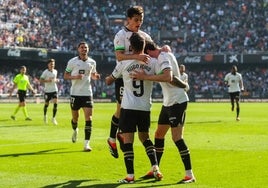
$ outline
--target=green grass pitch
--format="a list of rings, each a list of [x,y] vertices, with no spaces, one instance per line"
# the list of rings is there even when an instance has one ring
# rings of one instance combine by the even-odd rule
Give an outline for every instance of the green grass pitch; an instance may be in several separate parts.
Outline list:
[[[29,114],[33,121],[29,122],[24,120],[22,111],[18,112],[16,122],[9,117],[18,103],[1,103],[0,130],[0,187],[7,188],[20,188],[85,187],[109,187],[113,188],[120,187],[184,187],[207,188],[261,188],[268,187],[268,118],[267,113],[268,103],[250,103],[242,102],[241,107],[241,121],[237,122],[235,118],[235,112],[231,112],[230,103],[189,103],[187,113],[184,137],[191,153],[192,163],[197,182],[186,185],[179,185],[175,184],[184,176],[184,169],[179,155],[171,138],[170,131],[167,135],[165,149],[160,168],[164,176],[162,181],[156,182],[151,180],[139,181],[139,177],[145,174],[149,170],[150,165],[142,145],[136,136],[134,145],[135,161],[135,176],[137,181],[135,184],[127,185],[116,183],[120,179],[126,176],[122,151],[119,152],[119,158],[115,159],[110,155],[106,141],[109,135],[110,122],[111,116],[114,112],[116,103],[94,103],[93,128],[91,143],[93,152],[83,152],[84,122],[83,112],[81,110],[79,125],[80,130],[78,140],[75,144],[71,142],[72,129],[70,124],[71,116],[69,105],[65,103],[59,103],[57,118],[59,125],[55,126],[51,123],[43,125],[43,104],[29,103],[27,107]],[[151,135],[152,141],[157,122],[157,117],[162,103],[152,103]],[[52,104],[48,110],[48,117],[52,115]]]

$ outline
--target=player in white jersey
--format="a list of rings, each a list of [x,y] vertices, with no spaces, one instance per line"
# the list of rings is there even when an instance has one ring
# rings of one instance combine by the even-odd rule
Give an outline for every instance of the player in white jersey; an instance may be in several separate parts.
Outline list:
[[[153,83],[149,81],[138,80],[134,80],[130,78],[130,74],[135,71],[144,71],[148,74],[154,74],[154,69],[155,63],[152,62],[154,61],[150,61],[146,64],[142,64],[137,60],[123,60],[125,61],[118,62],[114,70],[110,76],[106,77],[106,82],[109,86],[113,81],[122,76],[124,83],[123,99],[122,99],[119,125],[124,141],[124,145],[123,149],[124,155],[124,159],[127,172],[127,177],[119,182],[124,183],[134,183],[134,152],[133,147],[134,137],[134,133],[138,130],[139,139],[145,148],[148,157],[154,170],[154,176],[156,180],[161,180],[162,176],[159,170],[154,147],[152,142],[149,137],[150,118],[151,102],[151,96]],[[142,36],[137,33],[133,33],[129,40],[130,40],[132,48],[135,54],[142,54],[145,44],[145,40]]]
[[[180,77],[180,78],[183,82],[188,83],[188,74],[184,71],[186,70],[185,65],[181,64],[179,65]],[[187,92],[187,89],[186,90]]]
[[[126,26],[117,33],[114,38],[114,48],[117,62],[119,61],[126,60],[135,59],[146,63],[150,57],[146,54],[133,54],[133,52],[129,40],[133,32],[137,32],[143,36],[148,40],[152,38],[148,34],[140,30],[140,28],[143,22],[144,14],[143,8],[140,6],[132,6],[127,11],[127,22]],[[118,152],[116,144],[116,134],[121,146],[122,141],[122,137],[118,129],[120,113],[121,103],[123,92],[124,87],[122,78],[117,78],[115,81],[115,92],[117,104],[116,110],[112,117],[111,122],[109,139],[108,137],[107,142],[112,156],[118,159]]]
[[[231,106],[231,110],[234,111],[234,108],[236,102],[236,120],[239,121],[240,119],[239,114],[240,116],[240,103],[239,105],[240,99],[240,92],[244,90],[244,88],[242,76],[241,74],[237,72],[237,66],[233,65],[231,69],[231,72],[227,74],[226,75],[224,79],[225,84],[228,86],[228,92],[230,96]]]
[[[72,84],[70,91],[70,102],[72,113],[72,118],[71,122],[73,130],[72,141],[74,144],[77,140],[78,128],[78,123],[79,111],[81,107],[84,113],[85,121],[85,126],[84,130],[85,134],[84,151],[91,151],[92,149],[89,144],[91,135],[92,125],[92,118],[93,98],[93,94],[91,84],[91,79],[95,80],[100,79],[100,74],[97,73],[96,66],[96,61],[89,57],[88,58],[89,48],[87,42],[80,42],[78,46],[78,56],[73,58],[69,60],[64,74],[64,79],[71,80]]]
[[[185,177],[177,183],[188,183],[195,182],[195,178],[192,169],[191,164],[190,153],[188,148],[183,138],[183,132],[187,106],[189,99],[187,94],[184,88],[189,88],[188,84],[180,80],[180,74],[176,58],[172,53],[162,52],[158,46],[153,42],[147,40],[144,52],[157,59],[158,61],[157,65],[170,64],[164,70],[162,66],[157,67],[157,75],[149,75],[142,72],[135,72],[132,77],[141,80],[161,81],[160,78],[163,77],[163,74],[172,74],[173,78],[172,82],[159,82],[161,86],[163,95],[163,103],[161,111],[159,115],[157,131],[155,133],[155,146],[157,157],[159,165],[164,149],[164,142],[165,136],[170,127],[171,127],[172,138],[178,150],[185,168]],[[143,178],[145,179],[152,178],[153,173],[151,169]],[[175,79],[177,79],[176,82],[180,82],[179,87],[175,86]]]
[[[185,65],[181,64],[179,66],[180,75],[180,79],[185,82],[188,83],[188,75],[189,74],[185,73]]]
[[[44,123],[46,124],[48,123],[47,116],[47,109],[49,105],[49,103],[53,98],[53,111],[52,118],[51,120],[54,125],[57,125],[56,116],[58,104],[58,88],[57,84],[59,81],[59,79],[57,79],[57,71],[55,68],[55,60],[53,59],[49,59],[48,62],[48,68],[45,70],[43,72],[40,77],[40,82],[43,83],[44,83],[44,99],[45,101],[43,110],[44,116]]]

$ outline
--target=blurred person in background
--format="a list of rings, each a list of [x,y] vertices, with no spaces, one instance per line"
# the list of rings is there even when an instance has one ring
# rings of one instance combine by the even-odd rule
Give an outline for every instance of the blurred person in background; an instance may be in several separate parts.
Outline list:
[[[44,114],[44,123],[47,124],[48,124],[47,113],[47,109],[51,100],[53,100],[53,111],[51,122],[55,125],[57,125],[58,124],[56,118],[57,109],[58,105],[58,88],[57,84],[59,81],[59,79],[57,79],[57,71],[55,68],[55,60],[53,59],[49,59],[48,62],[48,68],[45,70],[43,72],[40,77],[40,82],[45,84],[44,93],[44,98],[45,102],[43,110]]]
[[[11,116],[11,119],[16,120],[16,115],[20,108],[22,108],[24,116],[26,121],[30,121],[33,120],[29,117],[28,112],[26,106],[26,100],[25,102],[27,91],[28,89],[32,91],[33,94],[35,94],[35,92],[31,84],[30,83],[29,78],[26,74],[27,70],[26,66],[21,66],[20,69],[20,73],[16,75],[14,79],[13,80],[14,85],[10,92],[10,97],[11,97],[14,90],[16,88],[18,89],[17,93],[19,100],[19,105],[15,108],[14,112]]]
[[[237,66],[233,65],[230,72],[225,76],[224,81],[228,88],[228,92],[230,97],[231,106],[231,110],[234,111],[235,105],[236,103],[236,120],[239,121],[240,121],[240,116],[239,118],[240,112],[240,93],[245,90],[244,89],[243,81],[242,76],[238,71]]]

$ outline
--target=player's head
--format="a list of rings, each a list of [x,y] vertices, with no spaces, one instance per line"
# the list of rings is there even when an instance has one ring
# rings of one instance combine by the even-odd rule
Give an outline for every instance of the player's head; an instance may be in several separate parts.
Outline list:
[[[237,66],[233,65],[231,69],[231,72],[234,76],[236,74],[237,70]]]
[[[81,41],[78,45],[77,49],[78,47],[78,51],[79,55],[83,55],[83,56],[87,55],[89,51],[89,47],[87,43],[85,41]]]
[[[145,49],[144,47],[144,52],[152,57],[157,58],[158,54],[157,52],[156,54],[157,49],[159,49],[158,45],[154,42],[149,40],[146,40]]]
[[[132,6],[134,7],[130,7],[127,11],[127,28],[133,32],[137,32],[140,28],[143,22],[144,14],[144,12],[143,7],[139,6]]]
[[[25,74],[27,70],[26,66],[21,66],[20,68],[20,72],[21,74]]]
[[[144,37],[143,37],[138,33],[133,33],[129,40],[130,40],[130,42],[132,49],[134,52],[135,53],[140,53],[144,51],[145,41]]]
[[[54,69],[55,65],[55,59],[49,59],[48,62],[48,69],[50,70]]]
[[[185,71],[185,65],[181,64],[179,66],[180,73],[186,72]]]

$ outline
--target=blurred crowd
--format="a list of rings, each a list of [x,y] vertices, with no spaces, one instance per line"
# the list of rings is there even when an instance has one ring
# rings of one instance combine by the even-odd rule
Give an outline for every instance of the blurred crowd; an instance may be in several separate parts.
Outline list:
[[[154,40],[160,45],[168,42],[175,54],[200,53],[206,52],[221,53],[255,53],[268,51],[268,0],[180,0],[132,0],[128,1],[114,0],[0,0],[0,48],[13,47],[26,47],[54,49],[61,51],[75,51],[77,42],[84,40],[89,43],[92,52],[113,53],[113,39],[115,34],[124,25],[125,13],[128,7],[135,5],[143,5],[145,12],[144,22],[142,29],[151,35]],[[223,77],[227,72],[223,70],[204,69],[200,70],[188,70],[191,90],[188,95],[193,96],[201,95],[209,98],[215,95],[226,95],[226,88],[223,83]],[[268,72],[266,68],[256,68],[241,69],[244,79],[246,91],[250,96],[267,97]],[[0,73],[0,95],[7,94],[12,86],[12,80],[18,70],[5,70],[1,68]],[[92,83],[96,98],[114,98],[114,86],[106,86],[103,79]],[[32,70],[29,74],[34,87],[39,94],[43,94],[43,85],[39,83],[40,70]],[[64,80],[62,71],[59,71],[59,96],[68,96],[70,83]],[[161,90],[158,84],[154,84],[154,98],[161,97]]]
[[[229,72],[225,70],[212,69],[204,68],[203,69],[187,70],[186,72],[189,76],[189,86],[190,84],[189,96],[193,99],[202,96],[201,98],[216,98],[223,98],[221,97],[228,98],[229,96],[227,90],[227,88],[224,84],[224,76]],[[244,95],[245,97],[256,98],[268,98],[268,68],[263,68],[250,67],[243,69],[239,70],[243,77],[245,90]],[[114,90],[114,85],[108,86],[105,84],[104,77],[102,79],[92,82],[94,93],[94,98],[106,98],[114,100],[115,95]],[[0,96],[4,94],[8,94],[10,89],[13,85],[12,81],[15,75],[14,72],[7,71],[4,73],[0,73]],[[43,92],[44,87],[39,81],[40,76],[42,72],[41,70],[32,70],[29,74],[30,78],[34,88],[38,94],[43,95],[44,91]],[[70,82],[63,79],[63,72],[59,71],[58,77],[60,81],[58,84],[59,92],[60,97],[68,97],[70,88]],[[153,91],[153,98],[162,98],[161,88],[159,84],[155,83]],[[16,91],[12,94],[15,95]],[[14,70],[18,72],[20,70]],[[102,72],[104,76],[106,74]]]
[[[115,0],[64,0],[60,1],[56,0],[0,0],[0,47],[10,47],[14,46],[56,49],[64,51],[70,51],[75,50],[77,42],[81,40],[86,40],[91,46],[92,51],[106,53],[113,52],[113,40],[114,34],[122,27],[123,22],[116,23],[111,17],[124,16],[127,8],[132,5],[143,5],[145,12],[144,22],[142,29],[150,34],[154,40],[160,44],[166,42],[161,40],[161,36],[167,33],[171,32],[173,37],[169,42],[175,54],[184,54],[194,52],[213,52],[217,53],[226,52],[254,53],[268,51],[268,0],[184,0],[180,1],[176,0],[133,0],[129,1]]]

